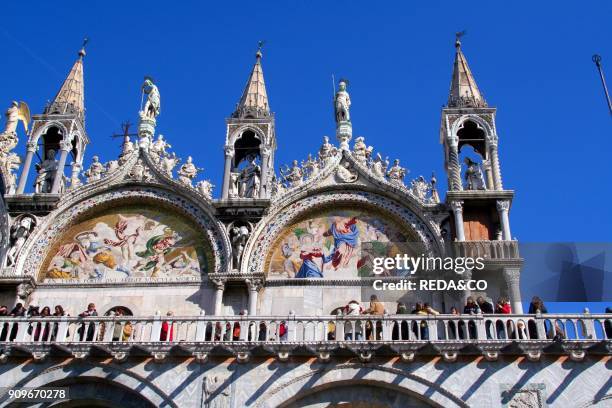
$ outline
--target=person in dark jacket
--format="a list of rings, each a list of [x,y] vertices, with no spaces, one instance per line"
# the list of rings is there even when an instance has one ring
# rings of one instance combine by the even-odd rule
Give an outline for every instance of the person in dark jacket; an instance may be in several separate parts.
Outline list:
[[[488,302],[484,297],[480,296],[475,300],[480,309],[483,314],[494,314],[494,309],[492,303]],[[487,339],[492,339],[492,333],[491,329],[493,324],[490,320],[486,322],[486,331]]]
[[[463,313],[473,315],[479,314],[481,312],[478,304],[474,301],[473,297],[469,296],[466,300],[466,304],[464,307]],[[471,320],[468,324],[468,331],[470,339],[477,339],[477,331],[475,323]]]
[[[95,305],[94,303],[89,303],[87,310],[78,315],[80,317],[91,317],[98,316]],[[87,331],[86,341],[92,341],[95,333],[95,325],[93,322],[89,324]],[[85,332],[85,324],[83,324],[79,330],[80,337],[80,341],[83,341],[84,336]]]
[[[26,310],[22,303],[17,303],[14,308],[13,308],[9,314],[10,317],[23,317],[25,316]],[[18,327],[17,323],[14,323],[11,332],[9,340],[12,341],[16,338],[17,334]]]
[[[543,314],[548,313],[547,309],[542,299],[537,296],[534,296],[531,301],[529,307],[528,314]],[[536,322],[533,320],[528,320],[528,330],[530,339],[537,339],[538,337]],[[545,327],[545,332],[552,332],[551,328]]]

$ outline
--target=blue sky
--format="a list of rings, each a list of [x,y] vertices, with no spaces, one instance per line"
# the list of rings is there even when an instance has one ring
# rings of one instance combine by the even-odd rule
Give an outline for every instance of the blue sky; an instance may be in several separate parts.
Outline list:
[[[85,64],[87,127],[92,144],[88,147],[86,165],[95,153],[106,161],[118,156],[120,141],[109,138],[126,119],[136,123],[143,75],[155,77],[162,95],[162,112],[158,120],[158,131],[166,136],[179,156],[191,155],[220,192],[225,122],[239,98],[252,65],[258,40],[266,40],[263,63],[271,108],[276,113],[278,146],[276,167],[317,151],[323,135],[334,135],[331,74],[350,79],[354,131],[385,156],[398,157],[411,171],[409,178],[436,172],[444,191],[443,157],[439,139],[440,111],[447,98],[454,54],[454,32],[467,29],[462,46],[479,86],[490,105],[498,107],[498,129],[504,186],[517,190],[511,213],[512,234],[524,242],[578,241],[583,242],[610,242],[612,224],[611,199],[612,172],[610,166],[612,122],[591,56],[600,53],[612,86],[612,3],[608,1],[570,2],[376,2],[357,1],[199,2],[62,2],[36,2],[27,7],[14,1],[3,5],[3,24],[0,28],[3,60],[0,66],[0,104],[3,109],[13,99],[26,101],[34,112],[40,112],[46,101],[54,96],[75,58],[83,36],[90,37]],[[17,152],[24,154],[23,139]]]

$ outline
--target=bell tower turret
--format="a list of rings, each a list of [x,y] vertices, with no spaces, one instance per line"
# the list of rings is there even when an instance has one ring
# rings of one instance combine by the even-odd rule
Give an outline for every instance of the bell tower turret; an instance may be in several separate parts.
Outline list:
[[[277,147],[276,142],[274,124],[274,114],[270,111],[261,62],[262,61],[261,42],[256,55],[256,60],[242,95],[231,117],[226,120],[227,126],[226,140],[224,148],[225,156],[225,162],[222,195],[222,200],[246,199],[269,199],[274,172],[274,153]]]

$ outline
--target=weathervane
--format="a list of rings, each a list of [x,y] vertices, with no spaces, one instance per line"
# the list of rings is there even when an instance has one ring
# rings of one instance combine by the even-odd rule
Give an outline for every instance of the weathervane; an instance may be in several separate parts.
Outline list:
[[[461,45],[460,39],[465,35],[467,34],[467,31],[465,30],[461,30],[463,31],[457,32],[455,33],[456,37],[456,41],[455,46],[458,47]]]

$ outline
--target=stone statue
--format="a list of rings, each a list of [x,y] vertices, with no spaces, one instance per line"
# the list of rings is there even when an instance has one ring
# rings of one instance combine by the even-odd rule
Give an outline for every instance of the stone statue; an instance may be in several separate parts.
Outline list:
[[[204,408],[230,408],[230,385],[229,383],[224,386],[224,380],[217,376],[211,375],[204,376],[203,390],[204,388]]]
[[[153,82],[152,78],[146,76],[144,82],[142,86],[142,91],[147,98],[141,112],[141,116],[151,119],[155,119],[159,115],[160,111],[160,94],[157,86]]]
[[[360,136],[355,139],[355,142],[353,150],[353,157],[360,163],[365,165],[367,160],[367,155],[368,149],[364,141],[364,137]]]
[[[238,197],[239,191],[238,182],[239,176],[240,178],[240,173],[231,172],[230,175],[230,180],[228,196],[232,198]]]
[[[299,166],[297,160],[294,160],[291,168],[286,167],[285,170],[281,170],[281,175],[288,183],[290,187],[295,187],[301,185],[303,181],[303,174],[302,170]]]
[[[245,226],[239,226],[241,227],[233,226],[230,232],[230,236],[232,245],[232,257],[233,267],[236,271],[240,268],[240,264],[245,245],[249,237],[249,229]]]
[[[16,134],[16,130],[18,123],[20,120],[23,122],[25,130],[27,133],[30,119],[30,114],[28,106],[23,102],[19,102],[13,101],[8,109],[5,114],[6,118],[6,123],[4,131],[1,133],[6,134]]]
[[[209,181],[211,180],[202,180],[204,181],[199,181],[196,185],[196,187],[200,193],[204,195],[207,199],[212,199],[212,191],[214,187],[214,185]]]
[[[106,170],[104,165],[99,161],[99,156],[93,156],[91,165],[90,165],[89,169],[84,172],[84,176],[87,177],[87,184],[101,179],[103,174]]]
[[[486,188],[481,168],[480,168],[479,164],[473,161],[469,157],[465,157],[464,161],[467,167],[465,174],[465,178],[467,186],[466,190],[486,190]]]
[[[302,162],[302,168],[305,170],[307,179],[308,178],[310,178],[314,176],[318,173],[319,169],[319,162],[313,158],[311,154],[309,152],[307,160]]]
[[[166,149],[172,147],[170,144],[165,141],[163,135],[159,134],[157,140],[151,145],[151,149],[150,150],[155,154],[161,157],[167,154]]]
[[[14,173],[19,169],[21,162],[21,158],[17,154],[10,152],[5,156],[0,154],[0,167],[6,176],[7,182],[6,190],[7,194],[14,194],[16,190],[17,180],[17,175]]]
[[[383,161],[382,157],[379,152],[377,155],[372,166],[372,174],[376,177],[382,179],[384,179],[386,174],[389,163],[388,157]]]
[[[14,266],[17,257],[22,248],[33,229],[35,225],[35,218],[25,215],[13,225],[10,230],[10,247],[7,253],[7,257],[6,266]]]
[[[329,143],[329,137],[324,135],[323,139],[323,143],[320,148],[318,153],[318,157],[320,162],[320,167],[322,168],[326,166],[329,161],[336,153],[337,149],[333,145]]]
[[[427,201],[427,195],[430,190],[430,186],[423,176],[420,176],[416,179],[411,181],[411,190],[414,196],[424,202]]]
[[[58,169],[58,163],[55,157],[55,150],[51,149],[47,152],[47,158],[40,163],[36,165],[36,169],[38,174],[35,180],[35,193],[47,193],[51,192],[52,184]]]
[[[238,192],[239,197],[244,198],[257,198],[259,195],[261,172],[261,168],[256,162],[256,155],[251,155],[248,159],[249,163],[240,173],[238,180],[239,187]]]
[[[404,184],[404,178],[407,172],[405,168],[402,167],[398,164],[400,163],[399,159],[395,159],[393,165],[387,173],[387,177],[388,177],[390,182],[395,184],[402,185]]]
[[[174,152],[171,154],[167,154],[163,156],[161,156],[161,160],[160,162],[162,170],[170,177],[172,177],[172,172],[174,168],[180,161],[180,160],[176,155]]]
[[[107,174],[112,172],[118,168],[119,166],[119,164],[117,160],[110,160],[106,165],[106,172]]]
[[[196,176],[199,170],[192,162],[192,157],[188,156],[186,163],[183,164],[177,173],[179,181],[186,185],[190,186],[192,185],[192,181]]]
[[[346,89],[348,84],[348,80],[340,80],[339,84],[339,88],[336,93],[334,102],[335,108],[336,123],[345,122],[350,122],[350,115],[349,111],[351,103],[349,94]]]

